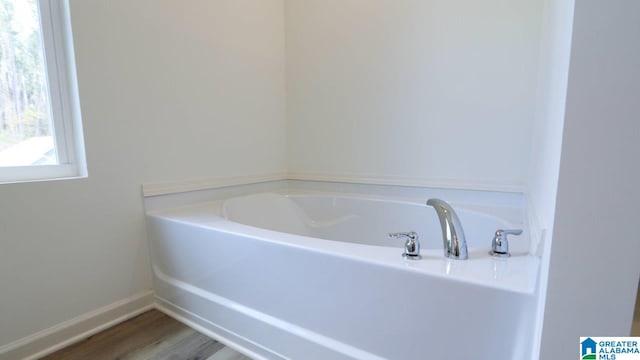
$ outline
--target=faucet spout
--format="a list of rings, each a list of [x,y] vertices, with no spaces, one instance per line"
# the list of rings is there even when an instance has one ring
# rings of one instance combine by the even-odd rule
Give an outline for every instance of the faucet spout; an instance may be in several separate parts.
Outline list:
[[[462,260],[468,259],[467,246],[463,229],[457,215],[451,206],[443,200],[433,198],[428,200],[426,204],[433,207],[438,215],[442,230],[444,250],[444,257]]]

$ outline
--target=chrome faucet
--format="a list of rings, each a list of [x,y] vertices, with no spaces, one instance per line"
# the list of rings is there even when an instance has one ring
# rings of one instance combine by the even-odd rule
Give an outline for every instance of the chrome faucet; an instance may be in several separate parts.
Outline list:
[[[390,233],[387,235],[391,238],[405,238],[407,239],[404,246],[404,251],[402,255],[405,259],[414,260],[418,260],[422,258],[420,254],[420,243],[418,239],[418,235],[414,232],[402,232],[398,233]]]
[[[433,207],[438,215],[442,230],[444,249],[444,256],[448,258],[463,260],[468,259],[467,246],[463,228],[455,212],[451,206],[443,200],[433,198],[428,200],[426,204]]]

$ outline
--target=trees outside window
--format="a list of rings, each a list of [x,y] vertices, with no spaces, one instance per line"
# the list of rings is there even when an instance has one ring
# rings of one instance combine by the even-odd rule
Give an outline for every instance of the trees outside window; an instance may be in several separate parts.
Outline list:
[[[81,176],[84,172],[78,164],[78,151],[82,151],[82,141],[76,81],[67,0],[0,0],[0,182],[76,176]],[[39,166],[37,171],[24,168]]]

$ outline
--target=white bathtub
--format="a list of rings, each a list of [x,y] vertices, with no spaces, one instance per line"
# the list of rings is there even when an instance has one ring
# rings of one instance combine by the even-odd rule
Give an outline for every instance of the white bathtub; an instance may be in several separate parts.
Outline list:
[[[524,237],[512,239],[513,257],[506,259],[494,259],[487,254],[492,236],[496,229],[521,227],[519,215],[507,208],[452,203],[463,225],[469,248],[469,260],[448,260],[443,257],[442,235],[435,211],[420,201],[353,195],[275,192],[255,194],[147,213],[147,219],[157,300],[164,310],[204,330],[256,358],[287,359],[524,359],[529,351],[533,294],[538,264],[537,258],[527,255],[528,243]],[[387,238],[387,232],[416,231],[421,238],[423,260],[414,261],[401,258],[403,241]]]

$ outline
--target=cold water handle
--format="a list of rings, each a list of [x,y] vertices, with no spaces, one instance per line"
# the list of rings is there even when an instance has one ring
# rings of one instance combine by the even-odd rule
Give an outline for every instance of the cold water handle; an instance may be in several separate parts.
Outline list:
[[[417,233],[412,231],[413,232],[408,232],[390,233],[387,235],[391,238],[398,238],[402,239],[407,238],[404,246],[404,251],[402,255],[405,259],[414,260],[418,260],[422,258],[420,254],[420,245]]]
[[[522,229],[512,230],[506,230],[498,229],[495,233],[489,254],[495,257],[509,257],[510,255],[508,241],[508,235],[518,235],[522,234]]]

